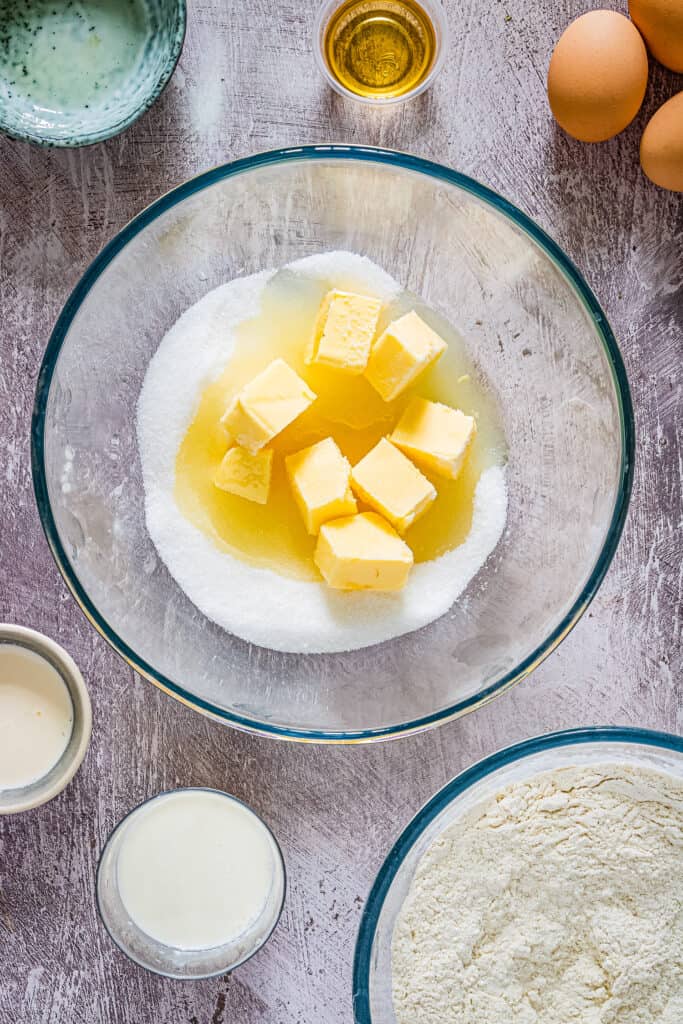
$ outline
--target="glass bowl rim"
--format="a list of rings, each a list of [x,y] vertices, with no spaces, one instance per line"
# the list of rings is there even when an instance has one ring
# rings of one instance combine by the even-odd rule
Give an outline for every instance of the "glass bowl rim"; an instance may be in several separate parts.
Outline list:
[[[481,759],[459,773],[435,793],[415,814],[389,850],[373,882],[362,915],[356,939],[353,964],[353,1011],[355,1024],[373,1024],[369,996],[369,981],[373,942],[385,898],[395,877],[415,842],[433,820],[451,803],[473,785],[504,767],[539,752],[589,743],[627,743],[644,746],[653,746],[683,754],[683,737],[660,731],[638,728],[615,726],[594,726],[546,733],[511,745]]]
[[[0,116],[0,132],[13,139],[46,148],[71,149],[89,147],[117,136],[129,128],[153,106],[165,90],[177,66],[183,49],[187,31],[187,0],[172,0],[175,10],[176,20],[173,36],[173,42],[168,52],[161,72],[142,102],[132,109],[119,120],[101,128],[63,138],[47,134],[42,135],[27,129],[12,127]]]
[[[269,941],[280,922],[286,901],[288,886],[287,868],[282,849],[276,835],[260,813],[243,800],[224,790],[208,786],[181,786],[175,788],[162,790],[144,799],[132,807],[118,820],[107,834],[98,856],[94,882],[97,916],[105,931],[114,945],[131,961],[149,972],[172,980],[185,981],[197,981],[218,976],[236,969],[256,955]],[[225,798],[241,806],[252,814],[264,828],[273,842],[277,862],[282,874],[282,896],[272,926],[258,946],[235,963],[204,974],[188,975],[158,970],[144,963],[125,948],[111,930],[102,911],[99,886],[100,871],[105,854],[115,836],[131,817],[148,805],[160,799],[185,792],[205,792]]]
[[[599,588],[617,548],[627,513],[634,475],[635,432],[634,415],[625,366],[614,335],[604,313],[583,275],[557,244],[533,220],[493,190],[462,173],[415,156],[381,148],[351,145],[329,144],[266,151],[213,168],[170,190],[135,216],[104,247],[86,269],[66,301],[48,340],[38,377],[31,426],[31,462],[34,491],[42,527],[55,562],[78,605],[94,627],[137,673],[190,708],[243,731],[300,742],[359,743],[410,735],[454,719],[485,704],[530,674],[565,638],[584,613]],[[64,551],[50,505],[46,479],[44,437],[47,400],[61,348],[79,308],[102,273],[129,242],[158,217],[186,199],[223,180],[265,166],[333,160],[365,162],[411,171],[457,187],[501,213],[534,242],[568,281],[592,321],[610,368],[618,403],[621,431],[621,452],[618,490],[612,515],[601,552],[580,594],[564,617],[538,646],[510,671],[484,689],[445,708],[404,723],[369,729],[335,731],[275,725],[230,711],[193,694],[146,662],[114,631],[82,586]]]

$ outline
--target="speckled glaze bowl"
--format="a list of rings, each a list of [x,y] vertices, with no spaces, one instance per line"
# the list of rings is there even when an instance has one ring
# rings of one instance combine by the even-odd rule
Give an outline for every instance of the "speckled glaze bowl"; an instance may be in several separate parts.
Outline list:
[[[100,142],[124,131],[152,105],[164,89],[177,64],[184,41],[186,25],[186,0],[85,0],[77,5],[64,0],[0,0],[0,129],[11,137],[45,146],[80,147]]]

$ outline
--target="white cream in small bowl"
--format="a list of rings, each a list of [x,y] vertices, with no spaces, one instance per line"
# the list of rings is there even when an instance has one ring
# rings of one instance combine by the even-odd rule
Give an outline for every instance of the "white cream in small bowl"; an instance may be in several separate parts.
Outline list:
[[[92,720],[90,700],[81,672],[66,651],[49,638],[33,630],[16,625],[0,624],[0,814],[16,813],[34,808],[54,798],[68,785],[81,764],[90,739]]]

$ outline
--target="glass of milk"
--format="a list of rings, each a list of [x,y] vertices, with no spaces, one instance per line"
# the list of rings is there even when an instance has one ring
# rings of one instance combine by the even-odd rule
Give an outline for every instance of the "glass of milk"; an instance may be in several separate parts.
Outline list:
[[[201,978],[223,973],[246,961],[266,942],[278,922],[284,902],[286,884],[283,857],[273,834],[258,815],[239,800],[222,791],[205,788],[187,788],[161,793],[133,809],[116,827],[103,849],[97,873],[97,897],[100,916],[113,941],[136,963],[159,974],[177,978]]]

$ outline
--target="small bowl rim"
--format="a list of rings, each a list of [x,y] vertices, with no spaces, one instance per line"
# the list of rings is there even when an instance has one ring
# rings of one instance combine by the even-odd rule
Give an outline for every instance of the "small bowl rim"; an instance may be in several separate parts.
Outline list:
[[[286,901],[288,886],[288,876],[286,862],[279,842],[273,830],[260,813],[245,801],[224,790],[209,786],[183,786],[170,789],[162,790],[146,798],[131,808],[119,819],[108,833],[99,853],[95,875],[95,901],[99,920],[113,944],[133,963],[151,973],[171,980],[184,981],[197,981],[218,976],[235,969],[247,962],[261,950],[269,941],[280,922]],[[147,805],[164,797],[184,792],[206,792],[218,795],[240,805],[253,814],[266,830],[273,842],[277,859],[282,875],[282,897],[272,925],[263,939],[253,950],[234,963],[204,974],[195,974],[189,975],[158,970],[144,963],[122,945],[109,927],[101,908],[99,884],[100,872],[103,858],[111,842],[119,831],[132,816]]]
[[[73,149],[91,146],[119,135],[130,127],[149,110],[165,90],[176,68],[184,46],[187,30],[187,0],[173,0],[176,12],[176,20],[173,45],[170,50],[161,73],[152,89],[141,104],[116,123],[98,130],[62,139],[54,136],[44,135],[7,126],[4,119],[0,116],[0,132],[17,141],[25,142],[47,148]]]
[[[626,743],[669,750],[683,755],[683,737],[662,731],[620,726],[593,726],[541,734],[508,746],[480,759],[457,774],[424,803],[404,828],[386,855],[372,885],[362,913],[355,944],[352,974],[353,1011],[355,1024],[374,1024],[370,1008],[369,985],[372,951],[376,929],[386,896],[396,875],[414,844],[430,823],[450,804],[473,785],[510,764],[542,751],[592,743],[603,744]]]
[[[58,796],[70,783],[81,765],[90,742],[92,730],[92,710],[90,698],[82,673],[69,653],[59,644],[46,635],[31,628],[8,623],[0,623],[0,644],[14,644],[31,650],[50,664],[57,663],[68,687],[72,702],[74,715],[72,735],[79,729],[80,739],[72,754],[67,758],[67,749],[53,767],[63,766],[49,785],[45,785],[46,776],[21,789],[32,794],[23,799],[4,803],[5,795],[13,793],[12,789],[0,790],[0,816],[24,812],[43,805]]]
[[[416,156],[382,148],[344,144],[318,144],[266,151],[209,169],[166,193],[141,211],[111,239],[89,265],[65,302],[48,341],[37,381],[31,428],[31,460],[34,492],[44,533],[58,568],[78,605],[96,630],[136,672],[186,706],[239,730],[296,742],[357,744],[408,736],[451,721],[488,703],[533,672],[573,629],[594,598],[615,554],[627,515],[635,468],[635,419],[624,361],[606,316],[583,275],[555,241],[528,216],[489,187],[460,172]],[[483,690],[441,709],[406,722],[376,728],[338,731],[275,725],[214,705],[171,680],[145,661],[115,632],[89,596],[72,567],[60,539],[50,504],[44,458],[46,411],[52,376],[71,324],[94,283],[129,242],[166,211],[210,186],[254,169],[290,163],[337,161],[367,162],[413,172],[456,186],[494,209],[521,230],[543,253],[566,279],[592,321],[611,373],[619,411],[621,434],[619,481],[612,516],[599,554],[585,584],[569,610],[544,639],[521,662]]]

